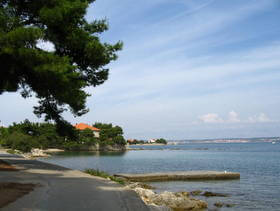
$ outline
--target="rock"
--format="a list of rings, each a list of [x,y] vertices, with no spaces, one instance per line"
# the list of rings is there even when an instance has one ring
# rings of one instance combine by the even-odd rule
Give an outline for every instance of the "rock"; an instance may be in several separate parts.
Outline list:
[[[111,151],[122,152],[126,151],[126,145],[120,145],[116,144],[112,145],[101,145],[97,143],[98,144],[91,145],[89,146],[85,145],[80,147],[78,151],[96,151],[111,152]]]
[[[152,197],[152,202],[156,204],[157,205],[165,205],[169,207],[174,210],[178,210],[180,209],[187,210],[200,209],[207,208],[207,203],[203,201],[196,199],[188,198],[190,197],[183,195],[185,194],[180,193],[175,194],[170,192],[164,192],[160,194],[156,194],[153,199]]]
[[[144,202],[149,203],[153,203],[150,201],[156,194],[152,191],[147,189],[141,188],[135,188],[134,190],[141,198]]]
[[[149,207],[151,211],[172,211],[171,208],[170,208],[166,206],[158,206],[154,204],[151,204],[147,206]]]
[[[48,155],[46,153],[45,154],[43,150],[35,148],[34,147],[31,151],[31,156],[34,157],[48,157]]]
[[[191,191],[190,194],[194,196],[197,196],[201,194],[203,192],[200,190],[193,190],[195,191]]]
[[[221,208],[222,207],[228,207],[228,208],[236,206],[233,204],[228,204],[221,202],[217,202],[213,204],[215,205],[214,206]]]
[[[190,193],[188,192],[177,192],[176,191],[175,196],[180,197],[189,197],[190,195]]]
[[[234,204],[225,204],[226,207],[231,208],[229,207],[234,207],[236,205]]]
[[[151,190],[144,189],[142,188],[135,188],[134,190],[138,193],[144,202],[148,204],[154,204],[158,206],[166,206],[172,209],[173,210],[191,210],[202,209],[207,208],[207,203],[201,200],[195,199],[189,197],[189,193],[185,192],[181,192],[175,193],[165,191],[165,192],[158,194],[157,194]]]
[[[50,148],[48,149],[43,150],[43,152],[48,153],[62,152],[66,151],[64,149]]]
[[[215,206],[220,208],[223,207],[224,204],[221,202],[215,202],[214,205]]]
[[[148,184],[137,182],[133,182],[128,185],[126,186],[132,189],[137,188],[151,189],[155,189],[156,188]],[[122,177],[119,178],[124,179]]]
[[[227,194],[217,193],[205,191],[202,195],[201,193],[202,196],[209,197],[226,197],[230,196]]]

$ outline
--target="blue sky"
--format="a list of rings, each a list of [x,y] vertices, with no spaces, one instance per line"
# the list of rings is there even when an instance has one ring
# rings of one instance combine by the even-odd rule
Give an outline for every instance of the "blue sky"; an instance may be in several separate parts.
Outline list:
[[[124,0],[97,0],[88,10],[87,19],[91,20],[103,18],[108,18],[110,29],[102,35],[102,41],[114,43],[121,39],[124,43],[124,48],[119,54],[119,59],[109,65],[111,70],[109,80],[104,84],[96,88],[87,90],[93,95],[88,99],[89,113],[79,118],[74,118],[69,114],[65,114],[65,118],[73,123],[80,122],[92,123],[97,121],[111,123],[123,126],[126,138],[153,138],[164,137],[170,139],[241,137],[280,136],[280,115],[279,111],[280,99],[280,29],[279,25],[280,13],[280,2],[276,0],[169,0],[144,0],[140,1]],[[2,124],[7,125],[28,118],[33,121],[39,121],[32,113],[32,108],[36,103],[36,99],[32,98],[25,100],[15,93],[9,94],[5,93],[1,98],[0,111]]]

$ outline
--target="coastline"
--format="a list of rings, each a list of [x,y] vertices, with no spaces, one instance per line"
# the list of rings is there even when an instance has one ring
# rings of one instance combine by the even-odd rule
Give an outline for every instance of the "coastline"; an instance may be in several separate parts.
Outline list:
[[[79,152],[120,152],[128,150],[134,150],[128,148],[127,145],[122,146],[116,145],[110,146],[112,145],[101,146],[97,145],[93,146],[87,146],[81,149],[77,150],[69,150],[54,148],[42,149],[36,148],[32,148],[30,152],[23,152],[18,150],[14,150],[7,148],[2,148],[2,149],[11,154],[14,154],[22,156],[27,159],[34,159],[42,157],[48,157],[52,156],[53,153],[66,152],[66,151]]]
[[[213,196],[224,197],[223,194],[219,193],[209,193],[206,191],[200,191],[206,189],[194,189],[199,191],[183,192],[171,192],[167,191],[161,192],[154,191],[137,185],[140,181],[131,181],[129,178],[129,184],[125,186],[125,188],[129,188],[135,191],[147,205],[148,206],[154,206],[152,205],[154,202],[158,202],[156,203],[161,206],[168,204],[170,206],[174,206],[171,204],[175,201],[181,201],[182,203],[180,206],[184,204],[184,206],[189,206],[191,203],[193,206],[197,206],[193,204],[199,204],[199,206],[205,207],[205,200],[209,203],[208,199],[206,200],[209,196]],[[215,203],[214,205],[210,200],[210,202],[209,206],[213,208],[216,206],[229,207],[235,206],[234,205],[227,202],[223,202],[217,201]],[[31,159],[25,159],[31,161],[37,161],[33,159]],[[188,204],[185,204],[186,201],[189,201]],[[189,190],[187,187],[184,191]],[[157,205],[156,209],[160,209]],[[169,199],[166,202],[165,199]],[[176,190],[179,191],[183,191],[181,190]],[[73,169],[69,169],[67,170],[71,170]],[[194,200],[191,199],[196,199]]]
[[[129,144],[129,146],[164,146],[167,144],[154,143],[152,144]]]
[[[147,211],[151,210],[134,191],[109,180],[89,175],[80,171],[74,170],[60,166],[47,163],[32,159],[23,158],[22,156],[10,154],[0,148],[0,159],[15,167],[19,171],[8,172],[10,171],[2,171],[0,175],[1,183],[19,183],[41,184],[28,194],[5,206],[0,209],[4,211],[21,210],[66,210],[70,211],[79,210],[111,210],[122,211],[125,206],[129,210],[140,210]],[[67,187],[67,191],[65,191],[65,187]]]
[[[166,192],[158,194],[149,189],[152,187],[143,183],[133,182],[127,181],[126,185],[120,185],[108,179],[90,175],[80,171],[74,170],[57,165],[51,164],[36,160],[21,157],[21,156],[9,154],[4,150],[0,150],[0,160],[3,160],[19,170],[15,173],[8,172],[0,175],[1,182],[17,182],[19,177],[22,184],[27,180],[29,185],[34,184],[34,190],[1,208],[5,211],[33,209],[59,210],[65,207],[68,210],[82,210],[81,202],[85,208],[85,201],[90,205],[84,210],[95,209],[98,205],[100,210],[117,210],[122,211],[124,206],[128,208],[127,210],[136,211],[161,211],[181,209],[187,210],[194,209],[203,209],[207,208],[207,203],[201,200],[192,198],[188,192],[174,193],[170,192]],[[97,190],[89,189],[90,183],[101,185],[101,190]],[[87,195],[87,201],[83,198],[79,202],[76,193],[80,193],[84,196]],[[100,198],[99,203],[90,208],[95,197]],[[107,200],[115,200],[114,205],[108,205]],[[69,184],[71,188],[67,187],[67,194],[64,189],[65,184]],[[17,180],[12,179],[11,174],[16,174]],[[112,196],[108,198],[108,190]],[[107,197],[101,197],[104,193]]]

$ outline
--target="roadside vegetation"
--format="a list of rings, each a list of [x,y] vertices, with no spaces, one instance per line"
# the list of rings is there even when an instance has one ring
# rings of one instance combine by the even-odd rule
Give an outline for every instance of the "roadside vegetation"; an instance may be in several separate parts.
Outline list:
[[[84,172],[93,176],[101,177],[107,179],[109,179],[122,185],[125,185],[125,181],[122,179],[108,174],[107,172],[101,171],[98,169],[85,169]]]
[[[8,148],[12,150],[19,150],[23,152],[30,152],[32,148],[41,148],[39,149],[55,148],[67,150],[80,150],[83,148],[96,145],[97,144],[104,146],[109,145],[125,145],[126,142],[123,136],[123,131],[121,127],[110,124],[97,123],[93,126],[100,129],[100,138],[94,137],[93,133],[90,129],[80,130],[73,129],[74,133],[74,137],[62,136],[58,133],[56,125],[51,123],[33,123],[27,120],[23,122],[19,123],[15,123],[7,128],[0,127],[0,145],[4,147]]]

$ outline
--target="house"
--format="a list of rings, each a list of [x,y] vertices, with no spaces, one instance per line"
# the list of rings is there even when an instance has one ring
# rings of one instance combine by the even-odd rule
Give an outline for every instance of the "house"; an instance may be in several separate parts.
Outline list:
[[[150,143],[156,143],[156,139],[151,139],[147,142]]]
[[[136,141],[133,139],[128,139],[127,142],[128,144],[132,144]]]
[[[99,129],[95,127],[93,127],[84,123],[81,123],[74,125],[75,128],[79,130],[83,130],[88,129],[92,130],[93,132],[94,137],[99,138],[100,136],[100,129]]]

